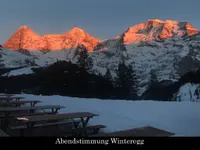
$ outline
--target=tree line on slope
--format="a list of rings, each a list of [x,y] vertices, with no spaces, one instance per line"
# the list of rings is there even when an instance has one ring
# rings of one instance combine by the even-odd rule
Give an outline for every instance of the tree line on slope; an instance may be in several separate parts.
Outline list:
[[[190,71],[184,75],[175,83],[171,82],[165,81],[158,82],[157,76],[154,71],[150,71],[150,80],[148,84],[147,90],[143,93],[141,97],[137,96],[138,86],[137,79],[135,71],[131,65],[126,65],[124,61],[121,61],[115,71],[116,76],[114,78],[111,74],[110,70],[107,68],[105,75],[97,75],[92,72],[93,61],[88,55],[87,49],[84,47],[78,47],[79,51],[75,51],[75,56],[78,56],[77,63],[73,64],[70,62],[62,61],[58,61],[50,66],[41,68],[33,69],[35,74],[15,76],[9,77],[0,77],[0,92],[15,93],[21,93],[22,91],[26,93],[36,94],[51,95],[62,95],[80,97],[92,97],[110,99],[124,99],[161,100],[165,100],[169,101],[173,100],[174,94],[178,92],[179,88],[186,83],[200,83],[200,68],[194,71]],[[4,68],[4,69],[0,71],[3,75],[6,71],[13,70]]]
[[[138,99],[137,92],[137,88],[136,75],[131,65],[126,65],[124,61],[120,62],[117,69],[115,70],[116,76],[113,78],[108,68],[105,75],[97,75],[93,73],[91,69],[93,65],[93,60],[89,57],[86,49],[82,48],[78,53],[77,64],[73,64],[69,61],[59,61],[47,67],[37,68],[33,68],[34,74],[24,75],[5,77],[0,77],[0,81],[1,85],[0,88],[0,92],[11,93],[20,93],[22,92],[31,94],[54,95],[60,95],[80,97],[90,97],[110,99]]]
[[[200,68],[199,68],[195,70],[190,70],[183,75],[181,76],[177,82],[172,82],[168,84],[162,84],[165,82],[158,82],[157,78],[154,73],[151,74],[151,78],[150,81],[149,86],[146,91],[145,91],[141,97],[141,99],[155,100],[159,100],[176,101],[180,101],[182,100],[178,97],[177,96],[178,93],[180,88],[187,83],[198,84],[200,84]],[[197,87],[197,88],[194,93],[190,93],[188,94],[196,95],[197,99],[200,99],[200,87]]]

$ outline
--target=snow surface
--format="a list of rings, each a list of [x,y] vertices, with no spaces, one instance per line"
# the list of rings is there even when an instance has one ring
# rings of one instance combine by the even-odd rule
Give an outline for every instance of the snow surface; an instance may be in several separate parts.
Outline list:
[[[197,95],[195,95],[195,91],[200,85],[198,84],[194,84],[188,83],[180,87],[179,92],[178,90],[177,98],[181,97],[180,98],[180,100],[183,101],[189,101],[187,100],[192,101],[199,101],[200,103],[200,101],[198,98],[197,100]]]
[[[177,102],[171,102],[147,101],[140,101],[106,100],[95,99],[77,98],[57,96],[39,96],[23,94],[18,94],[21,96],[26,97],[26,99],[35,99],[43,101],[40,105],[51,104],[57,104],[65,106],[67,108],[59,110],[61,111],[59,113],[88,111],[94,113],[98,114],[100,115],[90,120],[89,124],[103,124],[107,126],[104,132],[111,132],[120,130],[133,128],[145,126],[151,126],[172,132],[176,134],[175,136],[200,136],[200,103],[187,101]]]
[[[10,76],[8,77],[12,76],[16,76],[26,74],[30,74],[34,73],[32,70],[32,68],[39,68],[37,67],[26,67],[24,68],[13,70],[9,72],[2,75],[3,76]]]
[[[33,58],[30,58],[30,57],[23,54],[17,51],[14,51],[6,49],[0,49],[0,54],[2,57],[3,63],[5,66],[5,68],[9,68],[22,67],[27,66],[26,60],[30,60]]]

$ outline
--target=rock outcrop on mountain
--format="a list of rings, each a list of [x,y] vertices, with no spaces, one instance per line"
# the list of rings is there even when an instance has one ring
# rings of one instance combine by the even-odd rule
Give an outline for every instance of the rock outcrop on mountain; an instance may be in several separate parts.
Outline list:
[[[4,44],[3,47],[12,50],[26,49],[27,50],[61,50],[66,49],[75,48],[80,44],[85,45],[88,50],[88,51],[92,52],[94,48],[100,41],[100,40],[95,38],[83,30],[78,28],[74,28],[68,32],[63,34],[49,34],[41,36],[32,31],[33,30],[26,26],[23,26],[17,30]]]
[[[154,20],[148,20],[146,23],[137,25],[129,28],[123,35],[124,43],[127,44],[138,43],[142,41],[161,40],[167,39],[169,38],[178,37],[191,36],[191,35],[199,33],[200,32],[187,22],[183,22],[168,20],[164,21],[156,19]]]
[[[26,26],[22,26],[3,44],[3,47],[6,48],[13,50],[26,49],[31,50],[35,50],[40,49],[45,46],[45,44],[41,39],[40,35],[39,35],[34,32],[30,28]]]

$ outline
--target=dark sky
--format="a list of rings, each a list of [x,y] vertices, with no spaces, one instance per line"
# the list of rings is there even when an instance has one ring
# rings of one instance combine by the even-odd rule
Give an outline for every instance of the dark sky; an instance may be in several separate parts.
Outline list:
[[[100,39],[104,39],[116,36],[120,34],[125,31],[129,27],[141,23],[145,22],[149,19],[174,20],[184,21],[188,21],[196,28],[200,29],[200,0],[0,0],[0,16],[1,20],[0,29],[0,42],[2,43],[6,41],[19,27],[23,25],[27,25],[40,35],[48,33],[63,33],[68,31],[74,27],[79,27],[83,29],[90,34]]]

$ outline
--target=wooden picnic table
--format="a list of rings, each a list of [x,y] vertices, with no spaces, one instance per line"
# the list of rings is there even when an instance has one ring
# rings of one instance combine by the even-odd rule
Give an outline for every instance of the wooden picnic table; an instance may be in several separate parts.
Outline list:
[[[143,127],[135,128],[131,129],[123,130],[110,133],[105,133],[101,135],[95,135],[100,137],[100,136],[117,137],[167,137],[175,135],[174,133],[159,129],[154,127],[149,126],[145,126]]]
[[[95,117],[93,116],[97,116],[99,115],[88,112],[78,112],[74,113],[70,113],[56,114],[49,115],[29,116],[25,116],[23,117],[28,119],[26,120],[22,120],[23,122],[28,123],[33,123],[47,121],[54,121],[68,119],[79,119],[80,117],[83,127],[85,127],[86,126],[90,118]]]
[[[15,96],[14,94],[0,94],[0,98],[2,96],[6,97]]]
[[[24,99],[24,97],[12,96],[8,97],[4,96],[0,96],[0,101],[9,101],[13,100],[18,101],[21,99]]]
[[[0,107],[0,112],[8,114],[12,112],[21,111],[30,111],[30,113],[32,113],[36,110],[44,110],[51,109],[52,112],[57,113],[58,110],[62,108],[66,108],[64,106],[56,105],[45,105],[43,106],[36,106],[32,107],[34,106],[28,107]]]
[[[84,130],[86,127],[89,121],[89,119],[99,115],[88,112],[77,112],[75,113],[71,113],[57,114],[41,115],[29,116],[19,117],[21,118],[15,117],[16,119],[17,120],[26,124],[27,129],[31,130],[39,123],[44,122],[49,123],[47,122],[58,121],[62,121],[66,120],[67,121],[76,119],[80,119],[81,127],[79,125],[79,130],[81,128]],[[75,129],[78,128],[78,125],[80,124],[73,124],[73,128]]]
[[[30,103],[30,106],[34,106],[38,103],[42,101],[36,100],[23,100],[21,101],[0,101],[0,106],[4,105],[2,106],[8,106],[15,105],[17,107],[21,107],[19,106],[24,105]]]
[[[4,113],[3,121],[2,125],[3,123],[3,128],[6,128],[8,126],[10,115],[11,113],[15,113],[19,111],[19,112],[22,111],[29,111],[30,114],[34,113],[37,110],[44,110],[42,111],[50,109],[52,112],[53,113],[57,113],[58,110],[62,108],[66,108],[64,106],[56,105],[45,105],[43,106],[36,106],[32,107],[34,106],[28,107],[0,107],[0,113]]]

